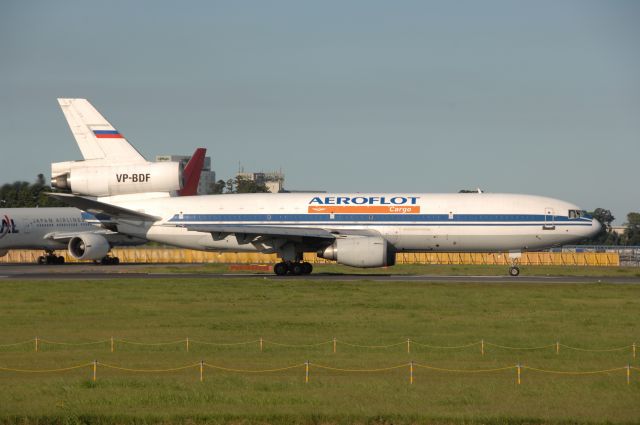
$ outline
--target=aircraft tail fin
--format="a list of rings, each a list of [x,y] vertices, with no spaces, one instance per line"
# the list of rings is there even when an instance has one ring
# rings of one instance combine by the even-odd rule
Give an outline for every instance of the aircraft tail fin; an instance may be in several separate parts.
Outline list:
[[[203,169],[206,150],[205,148],[199,148],[198,147],[184,169],[183,176],[184,180],[182,189],[178,191],[178,196],[192,196],[197,194],[197,190],[202,170]]]
[[[138,163],[147,162],[143,156],[94,108],[88,100],[84,99],[59,98],[58,102],[64,114],[68,124],[85,160],[105,159],[113,163]]]

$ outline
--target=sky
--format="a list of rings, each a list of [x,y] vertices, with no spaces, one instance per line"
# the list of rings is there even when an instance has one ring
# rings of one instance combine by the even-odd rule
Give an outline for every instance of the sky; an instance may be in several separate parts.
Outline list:
[[[610,208],[621,224],[629,211],[640,211],[640,1],[517,1],[188,1],[44,1],[4,0],[0,6],[0,182],[33,181],[38,173],[50,174],[50,163],[82,158],[56,102],[57,97],[86,97],[149,160],[160,154],[191,154],[197,146],[207,148],[218,178],[233,178],[241,163],[246,171],[284,170],[287,189],[366,192],[451,192],[479,187],[486,191],[545,195],[573,202],[585,209]]]

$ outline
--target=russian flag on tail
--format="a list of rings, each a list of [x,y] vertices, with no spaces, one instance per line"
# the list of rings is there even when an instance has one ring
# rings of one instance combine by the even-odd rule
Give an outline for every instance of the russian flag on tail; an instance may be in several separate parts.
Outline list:
[[[96,138],[123,138],[123,136],[116,130],[93,130],[93,132]]]

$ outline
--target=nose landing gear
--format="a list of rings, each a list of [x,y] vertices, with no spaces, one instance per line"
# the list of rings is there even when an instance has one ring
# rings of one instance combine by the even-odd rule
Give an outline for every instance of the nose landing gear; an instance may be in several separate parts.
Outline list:
[[[510,262],[509,274],[510,276],[515,277],[519,275],[520,274],[520,270],[518,266],[522,255],[522,252],[519,251],[509,252],[509,264]]]

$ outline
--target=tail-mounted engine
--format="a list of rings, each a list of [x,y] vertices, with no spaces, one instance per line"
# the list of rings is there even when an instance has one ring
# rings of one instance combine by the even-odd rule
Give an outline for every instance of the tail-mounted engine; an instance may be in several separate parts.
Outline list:
[[[96,164],[90,160],[86,161],[52,163],[52,175],[51,186],[58,189],[81,195],[100,197],[150,192],[169,192],[181,190],[183,186],[183,169],[181,163],[175,162],[162,162],[142,164],[120,165],[110,166],[103,163]]]

